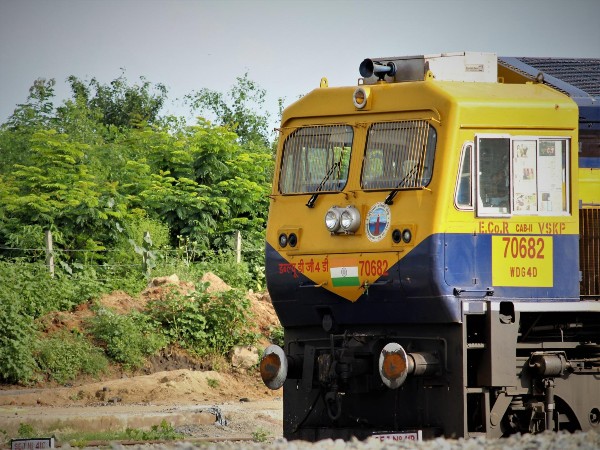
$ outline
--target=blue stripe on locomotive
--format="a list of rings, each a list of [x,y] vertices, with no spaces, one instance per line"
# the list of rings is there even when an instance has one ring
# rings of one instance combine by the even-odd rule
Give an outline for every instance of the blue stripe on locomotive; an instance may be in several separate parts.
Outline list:
[[[512,287],[492,285],[491,248],[492,234],[436,234],[425,239],[400,261],[390,268],[387,275],[380,278],[353,303],[324,288],[316,287],[313,281],[298,272],[280,273],[279,266],[288,262],[267,242],[266,255],[266,270],[267,284],[273,304],[284,326],[319,325],[324,314],[331,314],[338,324],[448,323],[461,321],[460,300],[490,299],[495,300],[530,301],[579,300],[578,235],[554,235],[553,287]],[[493,288],[493,297],[486,297],[486,288]]]
[[[537,301],[568,300],[579,300],[579,270],[578,235],[551,235],[553,239],[553,287],[524,287],[494,286],[492,282],[492,234],[446,234],[444,238],[445,252],[445,260],[444,267],[446,284],[454,287],[467,289],[484,289],[491,286],[494,290],[494,299],[525,300]]]

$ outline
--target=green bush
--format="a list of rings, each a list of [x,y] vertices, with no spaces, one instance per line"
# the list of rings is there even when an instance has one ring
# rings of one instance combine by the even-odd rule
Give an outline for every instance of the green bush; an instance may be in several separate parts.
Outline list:
[[[104,291],[103,285],[97,278],[95,270],[89,269],[70,275],[59,269],[56,270],[55,277],[51,277],[46,266],[41,263],[25,263],[18,259],[10,262],[0,260],[0,296],[6,296],[13,292],[19,292],[19,300],[25,314],[37,318],[51,311],[66,311],[98,295]]]
[[[145,288],[148,281],[141,269],[141,265],[137,266],[126,265],[107,263],[109,264],[97,266],[95,269],[99,280],[102,284],[102,291],[108,293],[118,290],[124,291],[133,296],[137,294]]]
[[[36,365],[33,355],[35,336],[35,330],[33,318],[27,314],[21,303],[18,292],[10,290],[2,279],[0,293],[0,381],[10,383],[24,383],[30,381],[33,377]]]
[[[206,321],[202,309],[202,303],[196,300],[198,296],[203,294],[183,295],[173,289],[167,292],[164,298],[150,301],[147,306],[146,312],[153,321],[159,326],[163,333],[168,339],[170,343],[178,345],[184,348],[193,349],[202,346],[206,338]]]
[[[93,346],[85,337],[78,333],[72,333],[65,330],[61,330],[53,334],[37,341],[35,355],[40,369],[50,378],[61,384],[73,380],[82,373],[96,376],[107,369],[108,362],[101,349]]]
[[[257,336],[249,331],[250,302],[244,295],[242,291],[235,289],[223,292],[210,294],[206,292],[206,284],[198,284],[195,292],[188,295],[182,295],[175,291],[171,291],[165,298],[153,301],[148,304],[147,312],[160,327],[171,342],[192,350],[201,355],[212,353],[223,355],[229,352],[233,346],[250,344],[256,341]]]
[[[96,311],[96,315],[88,321],[91,334],[105,346],[106,354],[115,361],[122,364],[127,368],[133,369],[141,367],[145,361],[145,357],[164,347],[167,343],[166,337],[156,329],[147,316],[141,313],[134,311],[124,315],[119,314],[107,308],[100,307]]]
[[[203,296],[203,308],[206,319],[207,347],[212,351],[222,355],[227,354],[235,345],[246,345],[253,344],[258,338],[257,334],[249,332],[251,315],[250,306],[250,302],[243,292],[237,289],[233,289],[228,291],[214,293],[209,296]]]

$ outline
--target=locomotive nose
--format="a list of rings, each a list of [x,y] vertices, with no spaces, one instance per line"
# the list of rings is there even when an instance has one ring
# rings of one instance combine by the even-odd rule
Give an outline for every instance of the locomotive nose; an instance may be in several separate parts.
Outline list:
[[[268,388],[275,390],[280,388],[284,383],[287,377],[288,371],[288,361],[282,348],[276,345],[270,345],[265,350],[260,362],[259,368],[262,380]]]

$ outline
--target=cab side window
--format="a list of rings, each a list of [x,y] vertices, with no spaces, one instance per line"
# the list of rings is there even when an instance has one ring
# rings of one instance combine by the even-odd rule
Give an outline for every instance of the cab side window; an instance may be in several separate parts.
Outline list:
[[[503,217],[514,215],[568,215],[570,210],[569,146],[569,138],[559,137],[518,136],[518,137],[478,136],[476,142],[476,163],[477,171],[476,184],[477,215]],[[455,202],[459,210],[463,206],[461,194],[463,189],[458,184]],[[466,168],[461,167],[461,176]],[[463,166],[466,159],[463,155]]]
[[[510,160],[509,156],[510,150],[510,138],[498,137],[478,138],[478,211],[484,215],[505,215],[510,214]]]
[[[461,157],[460,168],[456,185],[455,204],[458,209],[465,210],[472,210],[473,206],[472,193],[473,193],[472,182],[472,163],[473,143],[468,143],[463,146]]]

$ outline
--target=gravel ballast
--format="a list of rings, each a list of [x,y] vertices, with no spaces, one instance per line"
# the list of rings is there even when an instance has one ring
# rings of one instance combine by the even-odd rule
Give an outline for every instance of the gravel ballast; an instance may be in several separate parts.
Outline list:
[[[314,443],[299,441],[287,441],[283,439],[278,439],[271,443],[259,442],[243,442],[193,443],[179,442],[171,444],[149,444],[133,446],[124,446],[116,444],[111,447],[115,450],[192,450],[196,449],[219,450],[256,450],[260,449],[271,450],[387,450],[395,449],[418,450],[572,450],[600,450],[600,432],[591,431],[586,433],[578,432],[573,434],[565,433],[543,433],[535,435],[516,435],[509,438],[493,440],[488,440],[484,438],[460,439],[456,440],[439,438],[434,440],[418,442],[383,442],[373,439],[362,441],[355,440],[347,442],[340,440],[325,440]]]

